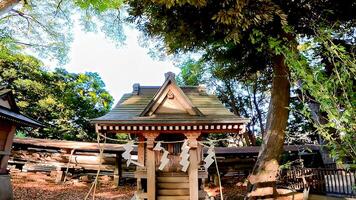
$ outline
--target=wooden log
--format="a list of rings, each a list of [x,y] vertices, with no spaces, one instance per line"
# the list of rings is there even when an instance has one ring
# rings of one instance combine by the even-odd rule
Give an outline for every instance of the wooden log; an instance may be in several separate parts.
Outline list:
[[[67,162],[70,161],[70,163],[83,164],[94,164],[92,163],[98,164],[100,163],[100,159],[98,155],[72,155],[71,157],[67,154],[66,154],[62,156],[63,162]],[[117,158],[106,155],[103,155],[101,162],[102,164],[115,165],[116,161],[116,159]]]
[[[68,163],[70,159],[71,164],[72,163],[79,164],[99,164],[99,158],[97,153],[88,154],[80,155],[74,155],[70,156],[70,154],[54,153],[41,152],[31,151],[17,150],[12,153],[13,160],[14,159],[19,160],[36,161],[57,162],[64,163]],[[102,160],[102,164],[113,165],[115,164],[115,156],[114,156],[110,154],[104,154]]]

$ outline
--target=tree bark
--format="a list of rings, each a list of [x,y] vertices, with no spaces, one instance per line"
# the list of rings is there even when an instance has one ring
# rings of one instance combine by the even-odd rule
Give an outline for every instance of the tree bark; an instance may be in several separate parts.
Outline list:
[[[288,119],[288,109],[290,94],[289,69],[285,63],[284,64],[285,58],[283,55],[278,55],[273,57],[273,75],[271,93],[271,98],[267,117],[266,130],[264,135],[262,147],[252,172],[248,179],[252,190],[247,197],[253,198],[254,197],[272,197],[276,195],[276,190],[275,186],[277,174],[279,169],[279,161],[283,148],[285,137],[285,131]],[[273,190],[269,189],[273,187]]]
[[[1,16],[6,13],[13,7],[20,2],[18,1],[20,0],[1,0],[0,3],[0,16]]]

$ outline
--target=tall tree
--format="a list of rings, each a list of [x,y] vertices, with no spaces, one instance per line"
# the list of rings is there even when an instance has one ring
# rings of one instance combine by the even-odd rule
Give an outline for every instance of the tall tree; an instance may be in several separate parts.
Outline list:
[[[54,71],[48,71],[44,69],[43,65],[40,61],[33,57],[21,54],[15,54],[3,47],[0,52],[0,85],[4,86],[14,91],[17,103],[23,113],[36,119],[44,123],[46,127],[42,129],[32,132],[25,129],[22,130],[25,135],[35,137],[59,139],[70,139],[91,140],[95,139],[95,129],[89,124],[89,119],[101,116],[110,110],[113,100],[112,96],[105,90],[105,85],[97,73],[70,73],[63,69],[58,68]]]
[[[290,51],[297,51],[297,41],[296,34],[314,35],[314,32],[308,26],[313,23],[324,22],[331,23],[338,21],[344,25],[354,18],[353,10],[356,5],[350,1],[324,1],[322,5],[317,1],[273,1],[269,0],[255,1],[244,0],[240,1],[229,0],[216,2],[203,0],[189,1],[167,1],[134,0],[129,1],[131,20],[137,23],[140,28],[150,37],[155,38],[164,45],[167,52],[174,54],[192,51],[202,51],[206,57],[214,62],[218,62],[223,58],[230,56],[230,61],[223,59],[226,64],[236,74],[244,76],[259,69],[271,68],[273,72],[271,92],[271,97],[267,119],[264,141],[255,166],[249,181],[255,186],[250,196],[261,196],[275,195],[276,191],[274,187],[279,166],[278,161],[282,151],[287,123],[290,92],[289,68],[286,63],[285,56],[281,51],[281,46],[288,46]],[[247,65],[238,65],[245,62]]]

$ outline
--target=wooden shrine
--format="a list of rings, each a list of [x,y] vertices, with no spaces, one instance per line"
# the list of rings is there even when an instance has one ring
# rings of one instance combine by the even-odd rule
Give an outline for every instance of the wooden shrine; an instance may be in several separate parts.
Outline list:
[[[159,200],[167,200],[171,199],[180,200],[187,199],[194,200],[198,200],[200,191],[202,189],[207,173],[203,167],[202,148],[199,142],[206,134],[223,133],[240,133],[244,132],[247,119],[236,116],[226,109],[216,96],[208,94],[202,86],[178,86],[173,73],[169,72],[165,74],[165,81],[162,86],[158,87],[154,86],[141,86],[138,84],[134,84],[132,93],[124,94],[116,106],[106,115],[92,120],[96,127],[96,131],[101,134],[118,133],[129,133],[137,136],[139,141],[137,150],[138,154],[137,162],[138,164],[135,174],[137,181],[137,187],[136,196],[138,199]],[[186,172],[182,171],[181,159],[180,155],[183,141],[187,141],[189,148],[189,166]],[[161,158],[164,152],[154,150],[155,147],[160,140],[162,142],[162,146],[168,153],[169,162],[163,169],[159,169]]]
[[[8,175],[7,168],[9,158],[12,145],[15,134],[16,128],[22,126],[33,127],[35,128],[44,126],[37,121],[25,116],[20,113],[11,90],[5,89],[0,87],[0,200],[5,199],[12,199],[12,191],[11,187],[10,178]]]
[[[12,144],[16,129],[16,127],[24,126],[37,128],[38,127],[43,127],[43,125],[35,120],[21,114],[15,102],[15,100],[11,90],[7,89],[0,89],[0,174],[6,173],[7,163],[10,153]]]

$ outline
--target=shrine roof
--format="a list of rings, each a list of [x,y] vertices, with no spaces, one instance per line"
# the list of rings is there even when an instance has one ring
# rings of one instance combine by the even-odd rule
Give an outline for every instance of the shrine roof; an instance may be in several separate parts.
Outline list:
[[[16,104],[14,97],[11,91],[12,90],[1,88],[0,86],[0,120],[5,120],[10,121],[17,124],[18,125],[22,126],[39,127],[44,127],[41,123],[35,120],[20,113],[19,109]]]
[[[166,80],[162,86],[141,86],[138,84],[134,84],[132,93],[124,94],[114,108],[104,116],[91,120],[92,123],[119,124],[183,124],[206,123],[246,123],[250,120],[235,115],[226,108],[215,95],[208,94],[203,86],[178,86],[175,81],[174,74],[166,74]],[[183,104],[177,106],[171,104]],[[174,98],[179,100],[169,100]],[[166,108],[171,106],[173,108]]]

